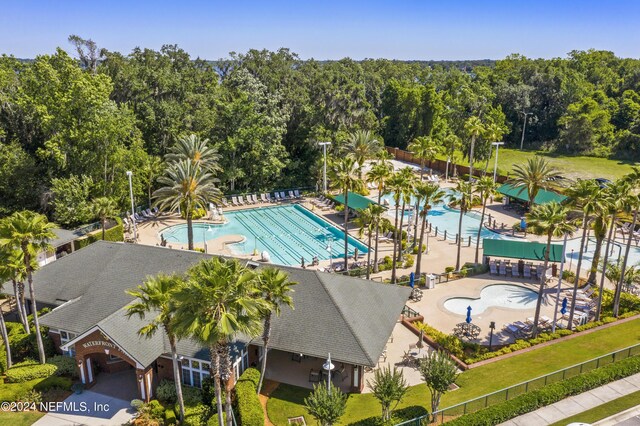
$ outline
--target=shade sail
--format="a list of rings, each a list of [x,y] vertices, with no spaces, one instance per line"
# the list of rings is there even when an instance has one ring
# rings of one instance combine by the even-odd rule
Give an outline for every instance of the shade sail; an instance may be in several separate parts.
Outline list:
[[[483,239],[483,256],[510,258],[544,261],[546,249],[546,244],[537,242],[517,241],[493,239]],[[551,244],[549,259],[552,262],[562,262],[562,245],[556,244]]]
[[[355,210],[366,209],[369,205],[373,204],[377,204],[376,202],[368,198],[356,193],[349,191],[348,196],[348,208]],[[334,197],[335,201],[339,203],[344,205],[344,194],[339,194]]]
[[[498,188],[498,192],[506,196],[517,199],[524,202],[529,202],[529,195],[526,187],[516,187],[510,184],[504,184]],[[549,191],[544,189],[540,189],[537,194],[534,201],[535,204],[543,204],[555,201],[561,203],[567,199],[567,197],[552,191]]]

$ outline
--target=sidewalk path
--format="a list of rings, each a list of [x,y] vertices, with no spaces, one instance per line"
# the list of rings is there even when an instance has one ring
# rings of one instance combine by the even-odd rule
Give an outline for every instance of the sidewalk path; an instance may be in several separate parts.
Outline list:
[[[510,426],[549,425],[616,399],[640,390],[640,373],[634,375],[608,384],[578,395],[570,397],[550,405],[510,420],[501,425]]]

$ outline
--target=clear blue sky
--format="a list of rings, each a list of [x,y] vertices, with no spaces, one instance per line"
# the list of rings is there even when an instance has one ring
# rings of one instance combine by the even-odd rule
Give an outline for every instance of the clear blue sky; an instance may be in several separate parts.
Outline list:
[[[347,56],[354,58],[427,59],[463,59],[502,58],[511,53],[520,53],[530,57],[559,57],[574,49],[583,50],[590,48],[611,50],[621,57],[640,57],[640,0],[527,0],[467,0],[413,0],[379,1],[341,0],[292,1],[272,0],[251,1],[245,0],[173,0],[85,1],[69,0],[6,0],[0,3],[0,52],[21,57],[33,57],[38,54],[51,53],[58,45],[68,50],[67,35],[74,34],[93,39],[101,47],[126,53],[136,46],[157,49],[164,44],[177,44],[194,56],[210,59],[225,57],[229,51],[244,52],[251,48],[274,50],[286,46],[304,58],[335,59]]]

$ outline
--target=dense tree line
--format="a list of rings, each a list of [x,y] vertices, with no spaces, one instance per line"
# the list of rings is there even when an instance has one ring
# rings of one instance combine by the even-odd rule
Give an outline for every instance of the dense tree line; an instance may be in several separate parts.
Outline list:
[[[516,54],[499,61],[434,62],[375,60],[304,61],[285,48],[275,52],[253,50],[213,62],[195,59],[175,45],[165,45],[158,51],[137,48],[127,55],[98,48],[92,41],[70,36],[77,59],[60,49],[27,62],[6,56],[0,57],[0,215],[24,208],[41,210],[64,225],[74,225],[91,219],[90,199],[112,197],[125,211],[128,194],[127,170],[134,171],[134,190],[138,203],[147,203],[164,168],[161,159],[181,136],[192,134],[210,141],[220,155],[219,187],[223,192],[261,190],[290,186],[316,186],[321,158],[316,141],[330,140],[336,154],[345,145],[350,133],[360,130],[371,131],[388,145],[406,149],[414,139],[426,136],[450,156],[456,151],[481,163],[490,155],[490,141],[505,140],[512,147],[520,146],[525,120],[524,147],[549,149],[569,153],[630,158],[640,156],[640,60],[619,58],[607,51],[573,51],[565,58],[532,60]]]

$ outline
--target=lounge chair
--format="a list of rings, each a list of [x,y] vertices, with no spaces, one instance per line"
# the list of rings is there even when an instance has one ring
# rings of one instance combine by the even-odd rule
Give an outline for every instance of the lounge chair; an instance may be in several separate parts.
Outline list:
[[[228,203],[229,203],[227,199],[225,198],[221,198],[221,203],[224,207],[228,207]]]
[[[252,194],[248,196],[251,197],[252,200],[254,204],[260,203],[260,199],[259,201],[256,194]]]
[[[302,196],[297,188],[295,191],[294,189],[294,194],[296,197],[297,198],[302,198]]]
[[[133,218],[134,216],[134,220],[138,223],[139,222],[143,222],[147,219],[137,214],[139,213],[134,213]]]
[[[525,263],[523,270],[523,274],[524,278],[532,279],[531,278],[531,269],[530,265],[526,264]]]
[[[296,198],[292,190],[289,190],[288,192],[290,200],[291,199],[292,199]]]
[[[153,207],[151,210],[153,214],[157,216],[159,213],[159,208],[157,207]]]
[[[506,276],[506,266],[505,262],[501,262],[499,266],[499,275]]]
[[[266,195],[263,193],[260,194],[260,199],[262,203],[266,203],[269,201],[266,199]]]
[[[280,196],[282,200],[287,200],[288,198],[285,193],[284,191],[280,191]]]
[[[282,201],[281,200],[280,194],[278,192],[274,192],[275,201],[278,202]]]
[[[495,262],[490,262],[490,274],[493,275],[498,275],[498,273],[497,266]]]
[[[131,225],[127,218],[125,216],[123,219],[123,223],[126,230],[128,230],[131,226]]]
[[[265,193],[265,197],[268,202],[270,203],[274,203],[275,201],[271,196],[271,194],[269,193]]]
[[[237,196],[232,196],[231,198],[231,202],[233,206],[238,206],[241,204],[238,201]]]
[[[505,331],[511,334],[515,337],[518,337],[520,334],[520,328],[516,326],[513,324],[504,324],[503,329]]]

